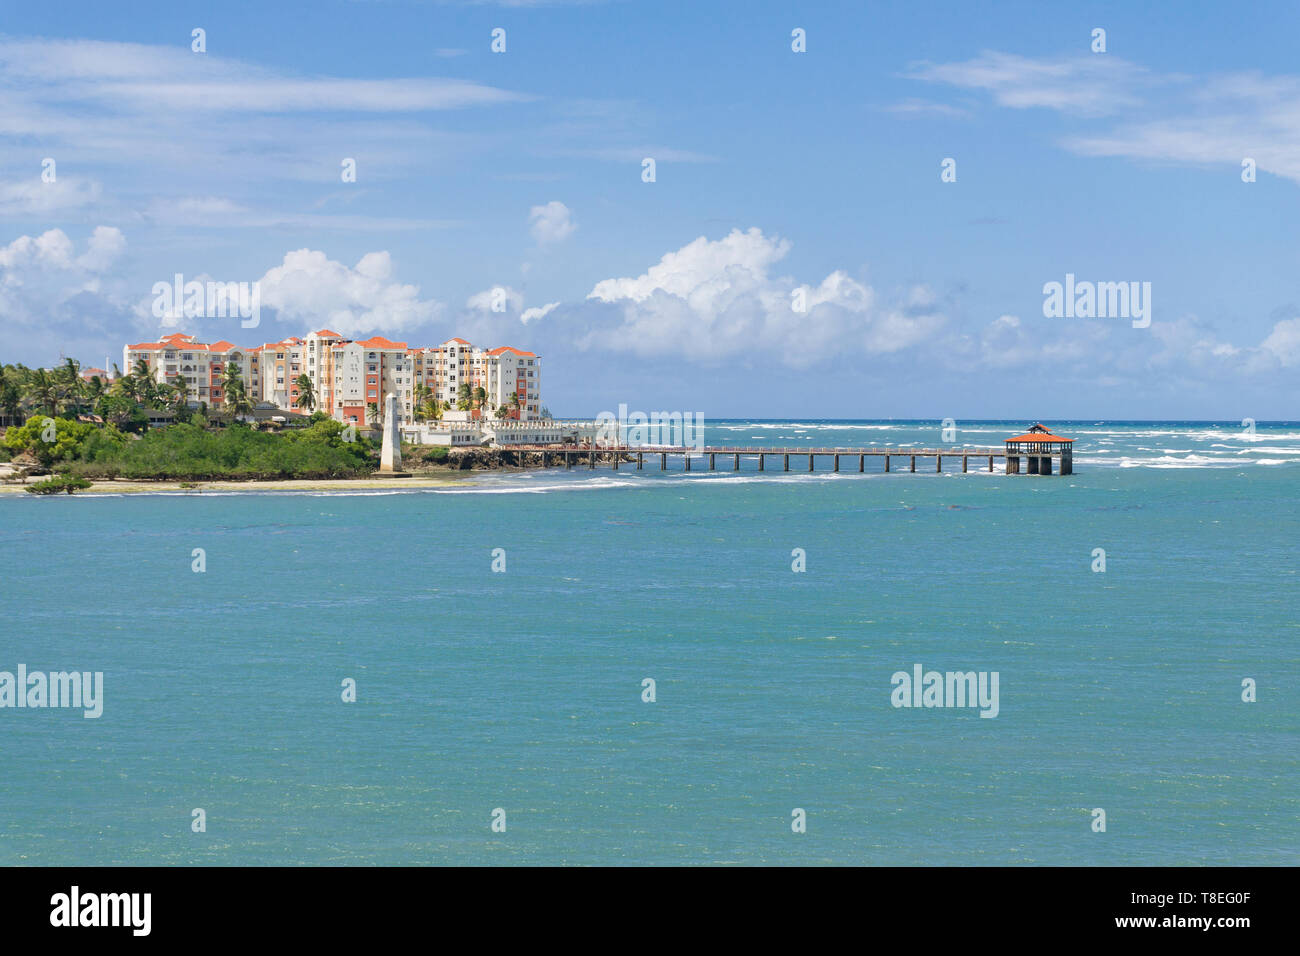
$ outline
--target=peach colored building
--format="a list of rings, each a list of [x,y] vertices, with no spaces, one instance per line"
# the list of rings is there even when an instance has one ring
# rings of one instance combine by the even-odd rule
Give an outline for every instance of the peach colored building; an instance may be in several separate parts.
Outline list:
[[[226,362],[238,362],[250,401],[268,401],[285,410],[300,411],[298,379],[305,374],[312,383],[316,409],[341,421],[370,427],[371,405],[382,409],[385,395],[395,393],[403,426],[415,423],[416,386],[425,385],[431,398],[455,405],[462,384],[483,388],[488,397],[481,414],[494,417],[497,408],[506,407],[509,420],[530,421],[540,418],[540,359],[536,354],[508,346],[482,350],[463,338],[452,338],[435,347],[416,347],[378,335],[354,341],[328,329],[324,329],[243,350],[226,341],[208,345],[180,333],[161,337],[158,341],[124,346],[122,371],[129,372],[142,357],[160,383],[183,374],[191,388],[192,400],[219,407],[224,400],[221,385]]]
[[[227,341],[210,344],[196,342],[194,336],[176,333],[161,337],[158,341],[125,345],[123,349],[123,374],[130,374],[140,359],[145,360],[157,383],[173,383],[177,377],[183,377],[190,389],[193,401],[219,407],[224,401],[223,384],[226,363],[231,362],[238,366],[248,394],[254,402],[261,398],[263,387],[259,355],[256,350],[242,349]]]

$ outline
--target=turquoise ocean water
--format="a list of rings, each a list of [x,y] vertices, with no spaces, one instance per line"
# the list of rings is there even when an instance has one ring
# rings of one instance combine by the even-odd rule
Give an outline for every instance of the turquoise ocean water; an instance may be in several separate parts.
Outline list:
[[[845,472],[740,473],[580,470],[480,476],[449,490],[364,493],[264,493],[0,498],[0,669],[103,671],[105,711],[97,721],[70,710],[0,709],[0,864],[1294,864],[1300,861],[1300,508],[1300,425],[1051,423],[1078,442],[1075,475],[1063,478],[947,473],[892,474]],[[709,445],[939,445],[938,422],[710,422]],[[891,707],[892,674],[923,668],[1000,673],[1000,713]],[[1022,423],[958,423],[958,444],[992,445],[1024,428]],[[791,832],[792,809],[807,811],[807,833]],[[343,679],[356,679],[357,703],[340,701]],[[207,832],[191,832],[192,809],[206,810]],[[1092,808],[1106,810],[1107,832],[1092,832]],[[643,678],[657,681],[657,702],[641,701]],[[1258,702],[1241,701],[1244,678],[1257,681]],[[193,548],[206,550],[206,573],[191,571]],[[507,832],[491,831],[494,808],[506,810]],[[505,549],[506,572],[491,572],[494,548]],[[1094,548],[1106,549],[1106,572],[1092,571]],[[806,572],[792,572],[793,549],[805,550]]]

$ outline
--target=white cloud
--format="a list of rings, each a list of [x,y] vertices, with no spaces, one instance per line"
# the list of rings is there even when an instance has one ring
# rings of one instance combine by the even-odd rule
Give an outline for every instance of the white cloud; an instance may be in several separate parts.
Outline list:
[[[77,260],[77,266],[90,272],[101,273],[106,272],[122,255],[126,247],[125,237],[120,230],[114,227],[98,226],[94,230],[87,243],[87,249]]]
[[[525,324],[543,318],[560,305],[558,301],[539,307],[529,308],[523,311],[520,316],[520,321]]]
[[[1073,56],[1035,59],[996,51],[986,51],[976,58],[963,62],[944,64],[918,63],[905,75],[909,78],[986,91],[1001,105],[1014,108],[1042,107],[1087,115],[1110,114],[1141,102],[1132,91],[1146,71],[1113,55],[1082,54]]]
[[[765,353],[790,366],[803,367],[826,360],[827,355],[892,353],[932,339],[946,323],[924,290],[913,290],[902,301],[881,307],[873,290],[840,271],[833,272],[815,286],[796,284],[791,278],[769,276],[769,270],[787,254],[792,244],[752,228],[745,232],[734,230],[720,241],[699,237],[634,278],[610,278],[597,283],[587,298],[620,307],[621,324],[603,323],[591,329],[579,342],[586,348],[602,347],[644,355],[672,355],[709,361]],[[796,293],[803,298],[804,311],[796,311]]]
[[[1167,116],[1136,119],[1107,132],[1074,136],[1065,141],[1068,148],[1085,155],[1112,156],[1141,160],[1239,167],[1245,157],[1255,160],[1258,169],[1300,182],[1300,76],[1266,77],[1253,73],[1211,77],[1196,85],[1189,102],[1173,104]]]
[[[901,114],[912,114],[916,115],[929,114],[952,118],[964,118],[970,115],[968,110],[946,104],[923,100],[916,98],[909,98],[897,103],[885,107],[886,111]]]
[[[1300,318],[1292,318],[1277,322],[1271,332],[1261,343],[1261,348],[1275,356],[1284,367],[1288,367],[1300,364]]]
[[[0,217],[45,217],[92,205],[100,199],[101,187],[98,182],[72,177],[61,177],[52,182],[43,182],[38,175],[32,175],[29,179],[11,183],[0,183]]]
[[[468,297],[465,307],[473,311],[488,313],[513,312],[517,314],[523,309],[524,298],[521,293],[508,286],[495,286]],[[502,306],[497,309],[493,306]]]
[[[380,80],[296,75],[225,57],[215,52],[194,55],[187,47],[89,40],[6,39],[0,42],[0,73],[21,84],[40,83],[45,100],[89,99],[120,108],[185,111],[208,115],[232,110],[261,112],[324,111],[409,112],[452,109],[529,99],[523,95],[460,79],[430,78]]]
[[[576,224],[572,218],[572,212],[563,202],[551,201],[543,205],[531,207],[529,217],[533,237],[540,243],[555,243],[568,238],[576,229]]]
[[[362,257],[353,269],[328,258],[324,252],[304,248],[286,253],[281,265],[271,268],[260,280],[262,305],[276,310],[280,317],[301,321],[314,327],[327,326],[343,335],[400,332],[428,321],[437,316],[443,308],[439,302],[419,298],[419,286],[393,281],[393,265],[388,251],[371,252]]]
[[[60,350],[72,355],[93,355],[101,351],[106,342],[116,341],[120,350],[121,337],[130,327],[126,288],[111,274],[125,252],[126,240],[117,228],[100,226],[87,238],[79,253],[77,243],[60,229],[51,229],[37,236],[21,236],[0,248],[0,341],[9,360],[35,355],[52,362]]]
[[[31,169],[32,180],[39,181],[39,157],[50,156],[71,173],[73,156],[77,168],[113,185],[114,207],[99,209],[97,216],[220,226],[358,229],[425,228],[419,221],[372,216],[330,217],[297,212],[301,184],[340,187],[340,163],[345,156],[358,162],[356,191],[436,166],[442,172],[481,149],[492,136],[478,127],[456,130],[452,112],[500,108],[533,100],[534,96],[464,79],[437,77],[364,78],[299,74],[222,56],[231,47],[211,37],[208,54],[191,53],[187,43],[152,44],[0,37],[0,169]],[[0,217],[60,212],[101,202],[99,185],[61,177],[42,192],[30,184],[0,187]],[[213,193],[228,194],[246,209],[169,208]]]
[[[1116,121],[1109,129],[1074,132],[1062,139],[1064,147],[1078,154],[1197,165],[1240,165],[1245,158],[1255,159],[1258,169],[1300,182],[1300,76],[1240,72],[1197,77],[1181,73],[1155,73],[1109,54],[1032,58],[1000,52],[985,52],[972,60],[945,64],[919,64],[906,74],[909,78],[989,93],[999,105],[1012,108],[1041,107],[1092,120],[1103,117]]]
[[[73,276],[82,281],[93,281],[93,277],[107,270],[125,249],[125,239],[120,231],[114,227],[99,226],[87,240],[85,253],[77,257],[74,242],[60,229],[51,229],[37,237],[21,236],[0,249],[0,268],[3,272],[3,283],[11,287],[21,286],[34,274]]]

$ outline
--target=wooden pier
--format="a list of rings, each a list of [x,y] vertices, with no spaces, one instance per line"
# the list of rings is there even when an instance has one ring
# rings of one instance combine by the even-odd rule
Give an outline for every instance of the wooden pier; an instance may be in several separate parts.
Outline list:
[[[854,470],[865,473],[867,458],[882,460],[884,474],[899,471],[918,473],[918,459],[923,471],[929,471],[928,464],[933,461],[933,472],[944,472],[944,460],[960,460],[962,474],[974,470],[995,471],[995,460],[1002,459],[1005,474],[1019,474],[1019,455],[1007,453],[1006,448],[905,448],[713,447],[605,446],[599,447],[520,445],[509,449],[521,453],[520,463],[527,468],[532,458],[542,467],[595,468],[600,462],[617,471],[623,463],[638,471],[643,470],[647,459],[657,463],[660,471],[668,471],[669,459],[682,459],[682,471],[689,472],[703,465],[701,470],[716,471],[722,458],[722,470],[741,471],[741,458],[756,460],[757,471],[792,471],[792,458],[798,471],[815,472],[818,458],[829,465],[831,471]],[[1042,465],[1028,472],[1034,474],[1052,474],[1051,459],[1063,453],[1035,450],[1034,458]]]

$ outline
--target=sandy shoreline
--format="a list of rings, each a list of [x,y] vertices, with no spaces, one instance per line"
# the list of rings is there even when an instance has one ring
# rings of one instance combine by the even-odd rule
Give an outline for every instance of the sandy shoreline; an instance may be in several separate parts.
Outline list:
[[[160,481],[103,480],[94,482],[91,487],[75,495],[118,494],[191,494],[200,495],[205,492],[238,493],[254,493],[270,491],[352,492],[363,491],[401,491],[465,485],[472,474],[461,475],[417,475],[405,478],[372,478],[350,479],[243,481],[215,481],[194,483],[192,487],[183,487],[179,481]],[[0,494],[24,494],[26,485],[12,483],[0,484]],[[29,484],[42,479],[30,478]]]

